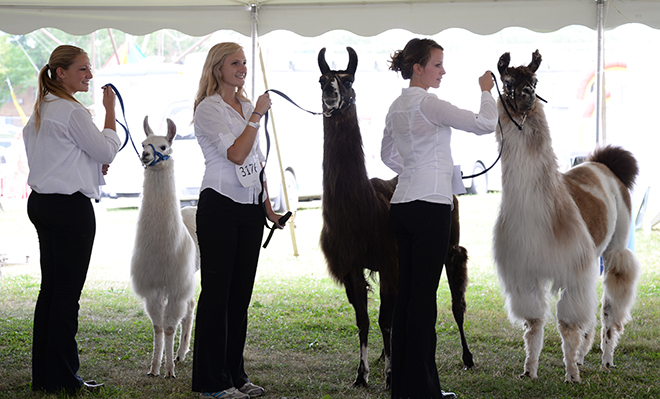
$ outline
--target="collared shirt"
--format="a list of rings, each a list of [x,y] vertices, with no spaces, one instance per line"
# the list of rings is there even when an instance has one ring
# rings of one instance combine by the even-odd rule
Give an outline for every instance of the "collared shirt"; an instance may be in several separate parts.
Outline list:
[[[23,132],[29,168],[28,183],[31,188],[41,194],[72,194],[78,191],[90,198],[98,199],[100,195],[100,185],[106,184],[102,172],[102,165],[112,163],[121,145],[121,141],[115,131],[110,129],[99,130],[93,121],[87,109],[79,103],[47,94],[41,105],[41,118],[39,132],[36,131],[34,114],[30,119]]]
[[[498,115],[495,101],[489,92],[482,92],[480,110],[478,114],[458,108],[419,87],[410,87],[402,89],[402,94],[392,104],[387,115],[381,150],[381,157],[384,163],[399,175],[398,183],[390,203],[400,203],[421,200],[435,203],[452,204],[452,188],[453,160],[451,154],[451,127],[480,135],[491,133],[495,130]]]
[[[201,186],[200,192],[206,188],[210,188],[238,203],[247,204],[259,204],[259,195],[261,191],[261,185],[258,181],[249,187],[244,187],[238,177],[237,166],[227,158],[227,151],[246,128],[248,120],[254,109],[252,103],[240,101],[243,115],[241,115],[223,100],[219,93],[207,97],[198,104],[194,114],[194,130],[205,159],[206,168]],[[264,162],[265,158],[259,146],[259,135],[257,135],[253,146],[244,164],[256,162],[260,164]]]

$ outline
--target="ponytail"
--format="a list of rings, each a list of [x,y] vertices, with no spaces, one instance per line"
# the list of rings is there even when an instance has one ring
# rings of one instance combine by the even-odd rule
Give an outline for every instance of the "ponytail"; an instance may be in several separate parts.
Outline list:
[[[82,105],[65,87],[57,78],[57,68],[68,69],[79,55],[86,54],[84,50],[75,46],[67,45],[60,45],[50,54],[49,62],[40,71],[38,75],[38,91],[33,112],[35,120],[35,129],[39,131],[41,117],[40,112],[41,106],[44,101],[47,94],[52,94],[63,99],[76,102]]]

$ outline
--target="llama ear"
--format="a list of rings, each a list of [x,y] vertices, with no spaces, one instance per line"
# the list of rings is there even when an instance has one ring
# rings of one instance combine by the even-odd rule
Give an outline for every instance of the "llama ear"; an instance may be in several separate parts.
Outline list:
[[[330,71],[330,69],[325,59],[325,55],[326,49],[325,47],[320,50],[320,51],[318,55],[318,62],[320,70],[322,74],[325,74]]]
[[[349,63],[346,72],[352,75],[354,75],[357,68],[358,60],[357,54],[353,48],[347,46],[347,50],[349,54]]]
[[[532,55],[532,60],[528,66],[528,67],[531,71],[532,72],[536,72],[540,65],[542,60],[542,58],[538,50],[538,48]]]
[[[506,71],[510,62],[510,53],[506,52],[499,59],[497,67],[501,77],[505,76],[507,74]]]
[[[146,135],[147,137],[154,134],[148,123],[148,116],[149,115],[145,116],[143,123],[143,127]]]
[[[167,139],[170,144],[171,145],[174,138],[176,134],[176,126],[174,122],[171,119],[167,118],[168,131],[167,132]]]

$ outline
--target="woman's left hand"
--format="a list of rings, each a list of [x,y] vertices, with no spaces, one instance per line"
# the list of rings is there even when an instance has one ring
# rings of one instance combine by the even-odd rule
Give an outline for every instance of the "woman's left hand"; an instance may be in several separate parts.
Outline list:
[[[283,215],[276,214],[276,213],[271,210],[272,211],[267,212],[267,216],[270,221],[275,224],[278,228],[282,229],[282,228],[287,224],[285,223],[282,225],[279,224],[279,220]]]
[[[102,167],[102,173],[103,175],[107,175],[108,170],[109,168],[109,164],[103,164]]]

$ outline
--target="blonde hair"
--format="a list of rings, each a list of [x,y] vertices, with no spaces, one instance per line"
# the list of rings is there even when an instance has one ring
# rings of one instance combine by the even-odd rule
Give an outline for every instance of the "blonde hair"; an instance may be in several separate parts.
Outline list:
[[[224,93],[221,92],[221,83],[223,79],[221,69],[227,57],[243,49],[239,44],[231,42],[224,42],[215,45],[210,49],[203,67],[200,79],[199,86],[194,104],[194,112],[199,104],[207,97],[218,93],[222,96]],[[249,101],[243,86],[240,86],[236,94],[238,98],[244,101]]]
[[[57,69],[60,68],[67,70],[74,62],[77,57],[81,55],[88,55],[85,51],[78,47],[70,45],[59,45],[51,54],[48,62],[40,71],[38,77],[38,91],[34,107],[35,127],[38,132],[40,125],[40,111],[41,105],[45,100],[45,96],[49,93],[64,99],[76,102],[82,105],[65,87],[58,79],[57,74]]]

